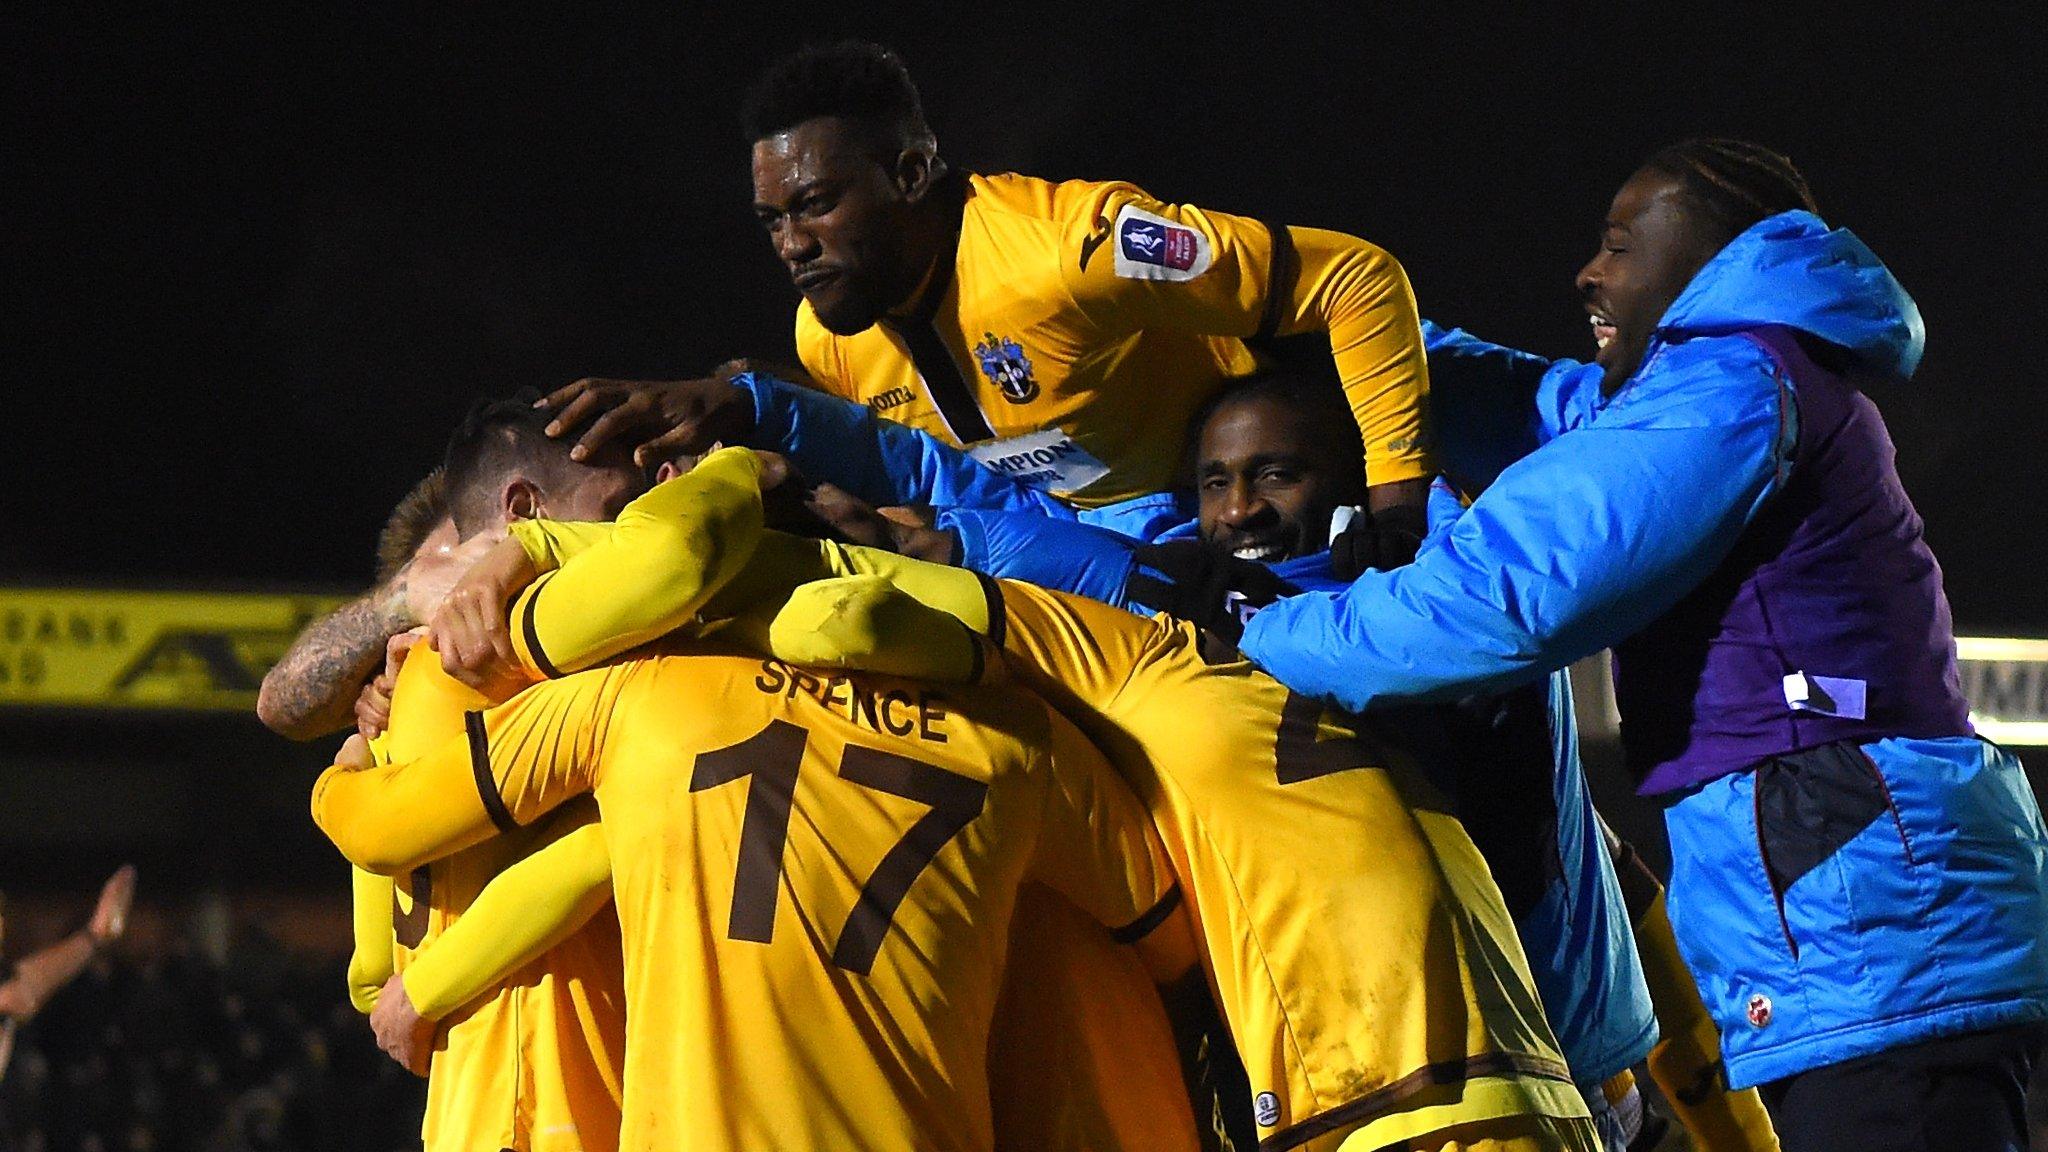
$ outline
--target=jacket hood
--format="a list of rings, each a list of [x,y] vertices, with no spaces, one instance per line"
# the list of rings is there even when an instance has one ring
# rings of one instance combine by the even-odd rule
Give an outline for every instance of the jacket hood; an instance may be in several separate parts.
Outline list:
[[[1700,270],[1663,316],[1656,335],[1667,341],[1728,334],[1771,324],[1793,327],[1848,350],[1869,370],[1905,379],[1917,368],[1924,348],[1925,329],[1918,307],[1880,259],[1847,229],[1831,229],[1815,214],[1797,209],[1761,220],[1731,241]]]

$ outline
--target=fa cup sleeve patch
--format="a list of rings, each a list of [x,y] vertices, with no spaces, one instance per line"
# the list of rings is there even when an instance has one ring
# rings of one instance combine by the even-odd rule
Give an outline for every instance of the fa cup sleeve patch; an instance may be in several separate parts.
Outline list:
[[[1210,239],[1199,231],[1127,204],[1117,214],[1114,224],[1114,272],[1118,277],[1162,281],[1189,281],[1201,275],[1213,263],[1213,249]]]

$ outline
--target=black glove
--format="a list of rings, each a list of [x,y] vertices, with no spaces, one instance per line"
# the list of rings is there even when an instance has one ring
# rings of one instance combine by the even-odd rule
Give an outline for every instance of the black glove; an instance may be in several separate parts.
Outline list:
[[[1352,581],[1368,569],[1388,570],[1404,565],[1413,560],[1426,533],[1426,511],[1421,505],[1397,505],[1369,514],[1360,514],[1332,539],[1330,549],[1333,574],[1341,580]]]
[[[1214,546],[1199,541],[1187,540],[1140,546],[1133,554],[1139,567],[1127,578],[1124,591],[1128,601],[1190,621],[1234,644],[1242,637],[1244,621],[1255,611],[1281,597],[1300,591],[1261,563],[1239,559]]]

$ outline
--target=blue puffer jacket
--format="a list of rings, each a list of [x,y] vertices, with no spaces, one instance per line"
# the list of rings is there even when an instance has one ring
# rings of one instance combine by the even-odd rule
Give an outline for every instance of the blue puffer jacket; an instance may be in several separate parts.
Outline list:
[[[1805,212],[1762,220],[1710,260],[1666,313],[1635,376],[1604,398],[1595,367],[1532,357],[1433,329],[1431,369],[1446,470],[1480,494],[1458,526],[1403,570],[1369,573],[1341,593],[1288,598],[1248,622],[1242,650],[1292,688],[1355,709],[1502,689],[1614,645],[1645,708],[1623,707],[1624,734],[1646,790],[1671,793],[1671,923],[1720,1030],[1731,1083],[1752,1085],[1933,1037],[2048,1018],[2048,834],[2022,771],[2012,756],[1969,735],[1955,692],[1946,603],[1875,411],[1855,381],[1910,376],[1924,335],[1916,306],[1868,247]]]
[[[2020,763],[2009,752],[1975,738],[1896,739],[1831,745],[1722,776],[1686,793],[1665,812],[1674,865],[1666,902],[1674,932],[1719,1027],[1730,1084],[1745,1087],[1935,1037],[2048,1019],[2048,833]]]
[[[1771,324],[1807,331],[1891,375],[1910,376],[1924,348],[1924,329],[1912,300],[1862,242],[1806,212],[1788,212],[1754,225],[1709,262],[1665,314],[1636,374],[1612,397],[1600,396],[1598,367],[1570,360],[1548,361],[1427,325],[1435,419],[1445,471],[1466,492],[1482,492],[1453,532],[1407,567],[1364,575],[1344,592],[1297,597],[1260,614],[1247,625],[1242,651],[1291,688],[1357,711],[1384,704],[1448,699],[1532,681],[1638,633],[1711,575],[1785,478],[1796,436],[1796,412],[1787,410],[1773,358],[1742,333]]]

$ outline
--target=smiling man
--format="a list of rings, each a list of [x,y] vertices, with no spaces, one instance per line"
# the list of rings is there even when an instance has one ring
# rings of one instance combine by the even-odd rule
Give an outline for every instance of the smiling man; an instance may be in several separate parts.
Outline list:
[[[1337,509],[1362,505],[1366,493],[1359,433],[1347,418],[1338,392],[1319,379],[1275,374],[1257,377],[1221,395],[1199,426],[1196,473],[1201,538],[1243,560],[1272,562],[1319,553],[1327,547]]]
[[[2003,1149],[2024,1144],[2023,1089],[2048,1016],[2048,832],[2016,758],[1973,735],[1955,671],[1953,629],[1938,566],[1894,467],[1892,442],[1866,389],[1901,386],[1918,365],[1925,338],[1917,306],[1868,246],[1820,220],[1804,178],[1782,156],[1743,141],[1691,140],[1658,152],[1626,181],[1607,212],[1600,248],[1575,278],[1596,338],[1595,362],[1548,361],[1451,333],[1431,334],[1446,471],[1477,496],[1459,524],[1402,570],[1366,573],[1346,590],[1285,598],[1245,625],[1243,652],[1290,688],[1358,710],[1522,684],[1611,645],[1624,751],[1642,794],[1663,797],[1672,844],[1670,923],[1716,1022],[1731,1084],[1761,1086],[1786,1150]]]

